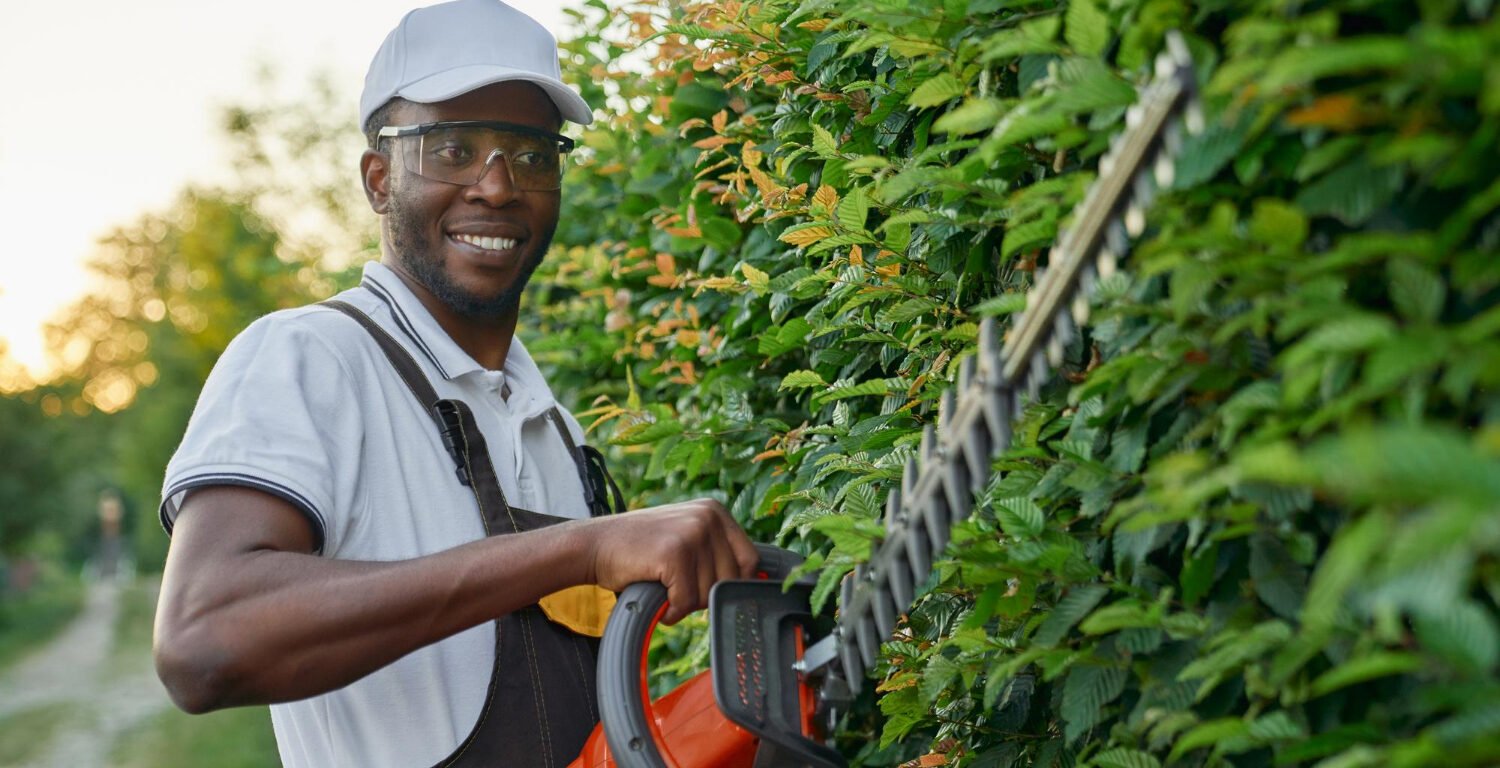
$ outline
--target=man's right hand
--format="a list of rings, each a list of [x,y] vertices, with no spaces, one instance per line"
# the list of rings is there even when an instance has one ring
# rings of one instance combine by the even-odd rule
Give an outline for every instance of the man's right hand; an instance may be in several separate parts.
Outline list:
[[[709,591],[716,581],[750,577],[758,561],[758,553],[750,539],[718,500],[698,499],[589,520],[579,525],[587,534],[585,581],[618,592],[631,583],[647,581],[661,582],[668,590],[668,607],[662,620],[669,625],[707,606]]]

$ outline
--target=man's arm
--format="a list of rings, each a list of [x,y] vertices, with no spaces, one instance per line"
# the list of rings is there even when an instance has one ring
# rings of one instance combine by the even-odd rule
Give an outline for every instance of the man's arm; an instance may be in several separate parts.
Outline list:
[[[301,699],[345,686],[417,649],[532,603],[561,588],[590,582],[616,591],[635,581],[659,581],[667,586],[670,606],[664,620],[673,622],[706,605],[709,588],[719,579],[747,577],[758,559],[753,545],[717,501],[699,500],[596,519],[573,521],[534,531],[490,537],[431,556],[396,562],[342,561],[313,556],[313,530],[301,513],[282,499],[253,489],[225,486],[193,491],[176,519],[156,618],[154,652],[158,673],[179,706],[190,712]]]

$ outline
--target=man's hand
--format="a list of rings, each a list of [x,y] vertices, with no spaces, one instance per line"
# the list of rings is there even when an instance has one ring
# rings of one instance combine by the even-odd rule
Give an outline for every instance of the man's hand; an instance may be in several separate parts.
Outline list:
[[[588,531],[587,581],[617,592],[634,582],[653,581],[662,583],[668,591],[668,607],[662,620],[669,625],[707,606],[710,588],[719,580],[750,577],[758,561],[758,551],[721,503],[711,499],[699,499],[590,520],[581,525]]]

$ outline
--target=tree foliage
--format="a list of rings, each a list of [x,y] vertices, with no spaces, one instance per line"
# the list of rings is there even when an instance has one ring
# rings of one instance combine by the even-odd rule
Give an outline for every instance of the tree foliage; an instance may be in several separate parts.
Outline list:
[[[229,340],[255,318],[277,309],[300,305],[332,293],[333,283],[314,260],[286,254],[279,237],[245,201],[229,193],[188,190],[168,212],[147,215],[105,238],[90,266],[101,287],[68,309],[48,330],[50,347],[60,351],[65,368],[55,388],[77,413],[102,412],[89,434],[73,431],[81,450],[107,483],[122,490],[137,515],[134,527],[138,553],[146,565],[158,564],[167,545],[154,516],[164,467],[180,440],[202,384]]]
[[[1014,314],[1133,98],[1167,29],[1183,28],[1197,63],[1209,129],[1188,142],[1137,251],[1096,291],[1094,319],[1068,351],[1064,372],[1029,411],[973,517],[960,528],[928,595],[885,646],[873,721],[851,719],[843,744],[857,762],[986,765],[1490,765],[1500,759],[1500,397],[1500,68],[1500,27],[1489,1],[1408,3],[1131,0],[1036,3],[1013,0],[769,0],[586,8],[565,69],[607,116],[584,133],[553,258],[539,276],[527,333],[532,348],[626,462],[637,502],[717,494],[755,534],[805,550],[820,573],[820,602],[879,536],[882,501],[973,343],[978,318]]]

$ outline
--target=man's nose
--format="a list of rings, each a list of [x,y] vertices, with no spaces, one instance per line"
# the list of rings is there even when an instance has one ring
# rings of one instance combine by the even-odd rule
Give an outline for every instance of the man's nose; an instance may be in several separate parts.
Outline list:
[[[487,157],[479,179],[465,189],[465,195],[471,199],[480,200],[492,205],[503,205],[516,197],[518,192],[510,171],[509,162],[502,149],[495,149]]]

